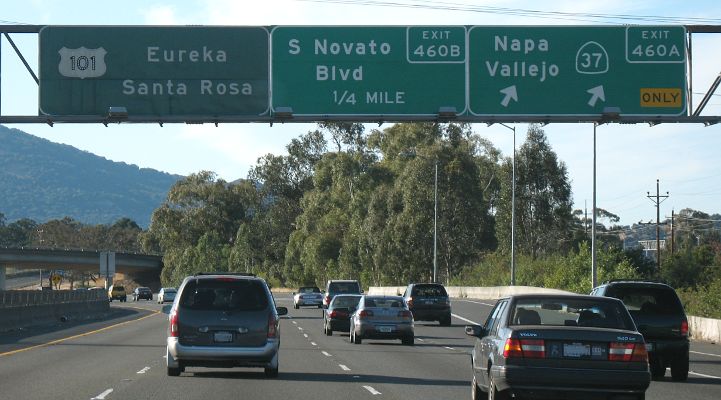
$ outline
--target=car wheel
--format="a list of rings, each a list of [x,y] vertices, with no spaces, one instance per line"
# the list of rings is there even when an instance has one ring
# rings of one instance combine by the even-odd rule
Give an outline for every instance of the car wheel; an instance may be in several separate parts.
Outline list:
[[[489,377],[488,400],[509,400],[508,392],[506,391],[498,391],[494,381],[492,377],[489,376]]]
[[[689,367],[689,359],[688,354],[684,354],[673,359],[671,363],[671,376],[673,381],[686,381],[688,377]]]
[[[414,336],[408,336],[401,339],[403,345],[412,346],[414,345]]]
[[[299,305],[298,304],[294,304],[294,308],[297,309],[299,309]]]
[[[362,344],[362,337],[358,335],[358,334],[354,332],[353,335],[353,343],[356,344]]]
[[[320,309],[322,308],[322,305],[319,305],[317,306],[319,310]]]
[[[266,368],[264,369],[265,375],[266,377],[270,378],[274,378],[278,377],[279,373],[279,372],[278,368]]]
[[[167,367],[167,375],[176,377],[180,375],[181,371],[181,369],[179,368]]]
[[[476,379],[475,374],[472,379],[471,386],[471,400],[480,400],[481,398],[481,392]]]
[[[650,370],[651,374],[653,380],[662,380],[665,374],[666,368],[662,360],[657,358],[653,358],[649,363]]]
[[[446,316],[442,319],[439,322],[441,326],[450,326],[451,324],[451,316],[449,315],[447,316]]]
[[[328,321],[326,321],[324,325],[324,331],[327,336],[332,336],[333,330],[331,329]]]

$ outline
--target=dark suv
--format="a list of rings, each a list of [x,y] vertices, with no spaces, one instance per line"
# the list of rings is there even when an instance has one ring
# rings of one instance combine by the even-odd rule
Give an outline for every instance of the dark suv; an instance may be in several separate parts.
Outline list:
[[[249,274],[213,273],[186,277],[178,290],[178,296],[170,311],[167,344],[167,375],[177,376],[189,366],[216,367],[257,367],[264,368],[266,376],[275,378],[278,374],[278,356],[280,341],[279,316],[287,314],[287,307],[276,307],[271,293],[265,281]]]
[[[451,307],[449,297],[443,285],[439,283],[414,283],[408,285],[403,295],[406,302],[416,321],[438,321],[443,326],[451,326]]]
[[[689,353],[688,322],[683,306],[674,289],[665,284],[651,281],[619,280],[613,280],[593,289],[590,295],[604,296],[617,298],[623,301],[632,317],[639,332],[643,335],[647,345],[651,374],[654,379],[661,379],[665,374],[666,368],[670,366],[672,379],[676,381],[683,381],[687,379],[689,368]]]
[[[335,295],[342,294],[363,294],[359,281],[355,280],[328,280],[326,287],[322,305],[325,310],[329,305]]]

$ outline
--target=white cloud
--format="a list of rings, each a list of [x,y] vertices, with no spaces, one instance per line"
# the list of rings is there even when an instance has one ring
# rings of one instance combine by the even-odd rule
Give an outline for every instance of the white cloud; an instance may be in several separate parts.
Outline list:
[[[162,5],[154,5],[146,9],[142,9],[140,12],[144,20],[144,24],[151,25],[177,25],[182,24],[176,14],[176,9],[174,6]]]

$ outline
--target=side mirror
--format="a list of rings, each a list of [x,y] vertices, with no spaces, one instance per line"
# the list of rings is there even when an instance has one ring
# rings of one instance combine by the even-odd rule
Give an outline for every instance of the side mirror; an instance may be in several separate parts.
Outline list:
[[[465,331],[466,335],[480,338],[486,336],[486,333],[484,328],[478,325],[467,325],[469,326],[465,326]]]
[[[287,315],[288,314],[288,310],[287,307],[279,306],[281,307],[276,307],[277,312],[279,316]]]
[[[361,289],[360,292],[362,295],[364,292],[364,290]]]

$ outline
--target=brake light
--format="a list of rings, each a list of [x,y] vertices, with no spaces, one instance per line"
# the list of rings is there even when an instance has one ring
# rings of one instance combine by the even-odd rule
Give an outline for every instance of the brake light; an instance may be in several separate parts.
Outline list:
[[[268,320],[268,329],[267,338],[276,338],[277,336],[277,320],[273,314],[270,314]]]
[[[503,354],[505,358],[545,358],[545,345],[544,340],[538,339],[520,339],[522,340],[510,338],[506,341]]]
[[[348,315],[347,313],[334,310],[329,314],[330,318],[336,318],[343,317],[347,317]]]
[[[359,313],[359,317],[362,318],[372,317],[374,315],[372,311],[368,310],[363,310]]]
[[[405,318],[412,318],[412,314],[410,311],[406,310],[403,310],[398,312],[398,317]]]
[[[680,331],[680,332],[682,336],[688,336],[688,330],[689,330],[688,326],[688,322],[685,320],[683,320],[681,324]]]
[[[409,308],[412,307],[415,300],[413,297],[411,297],[407,300],[407,304]]]
[[[325,296],[323,301],[326,306],[328,306],[330,302],[330,297],[331,296],[327,295]]]
[[[614,342],[609,344],[609,353],[608,357],[609,361],[638,362],[648,362],[648,354],[644,343],[622,343]]]
[[[169,324],[170,336],[173,337],[178,337],[179,332],[178,331],[178,316],[177,309],[170,313]]]

